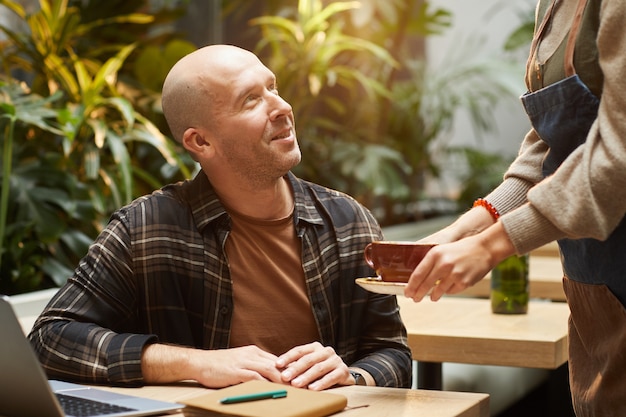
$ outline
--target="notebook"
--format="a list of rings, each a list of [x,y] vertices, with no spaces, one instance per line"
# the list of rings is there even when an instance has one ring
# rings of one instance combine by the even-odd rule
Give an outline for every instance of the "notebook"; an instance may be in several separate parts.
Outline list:
[[[83,385],[52,380],[48,380],[34,352],[25,336],[11,305],[6,298],[0,295],[0,333],[2,341],[0,347],[0,417],[79,417],[100,416],[115,417],[144,416],[167,413],[179,410],[185,405],[175,403],[159,401],[115,393]],[[65,412],[61,405],[61,401],[67,407],[75,407],[82,410],[89,409],[91,413],[75,412]]]
[[[343,410],[347,405],[347,398],[343,395],[321,391],[313,391],[265,381],[256,380],[246,382],[183,400],[183,402],[189,406],[220,413],[219,415],[227,415],[246,417],[324,417]],[[220,401],[226,398],[274,391],[287,390],[287,396],[280,398],[272,398],[229,404],[224,404]]]

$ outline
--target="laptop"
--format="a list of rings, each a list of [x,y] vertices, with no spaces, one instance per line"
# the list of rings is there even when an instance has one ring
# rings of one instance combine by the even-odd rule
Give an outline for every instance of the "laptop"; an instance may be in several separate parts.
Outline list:
[[[154,400],[115,393],[83,385],[53,380],[49,381],[21,327],[13,309],[7,298],[0,295],[0,373],[0,417],[85,417],[96,416],[118,417],[145,416],[175,412],[183,408],[182,404]]]

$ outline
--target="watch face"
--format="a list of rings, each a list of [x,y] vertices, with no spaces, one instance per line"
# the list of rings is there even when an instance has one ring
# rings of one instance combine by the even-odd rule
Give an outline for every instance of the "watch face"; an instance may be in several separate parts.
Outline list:
[[[355,380],[355,385],[366,385],[365,379],[364,378],[360,373],[352,371],[350,371],[351,374]]]

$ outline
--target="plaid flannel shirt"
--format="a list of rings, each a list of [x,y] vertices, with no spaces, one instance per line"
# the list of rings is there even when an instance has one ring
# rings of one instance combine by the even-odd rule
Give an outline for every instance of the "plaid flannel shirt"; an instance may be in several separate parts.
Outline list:
[[[116,211],[66,284],[58,291],[35,324],[29,337],[49,377],[89,383],[105,383],[119,385],[142,385],[141,360],[142,349],[148,343],[166,343],[205,349],[228,348],[233,307],[232,286],[224,245],[230,231],[230,219],[205,175],[201,173],[193,180],[169,185]],[[368,293],[355,284],[355,278],[373,274],[363,259],[363,249],[370,241],[383,238],[381,229],[369,211],[349,196],[299,179],[289,172],[288,177],[295,196],[294,220],[296,232],[302,243],[302,264],[311,305],[323,345],[333,347],[347,365],[361,368],[369,372],[379,386],[409,387],[411,382],[411,356],[395,296]]]

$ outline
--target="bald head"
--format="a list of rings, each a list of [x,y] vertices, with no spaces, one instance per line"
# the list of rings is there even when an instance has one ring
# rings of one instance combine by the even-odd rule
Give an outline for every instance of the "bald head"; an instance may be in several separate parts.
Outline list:
[[[210,125],[212,121],[213,109],[223,98],[218,96],[215,91],[218,86],[228,86],[236,75],[252,64],[259,64],[260,60],[252,53],[239,47],[228,45],[211,45],[199,49],[187,55],[181,59],[172,67],[165,80],[162,93],[162,106],[165,118],[175,139],[180,142],[184,133],[187,128]]]

